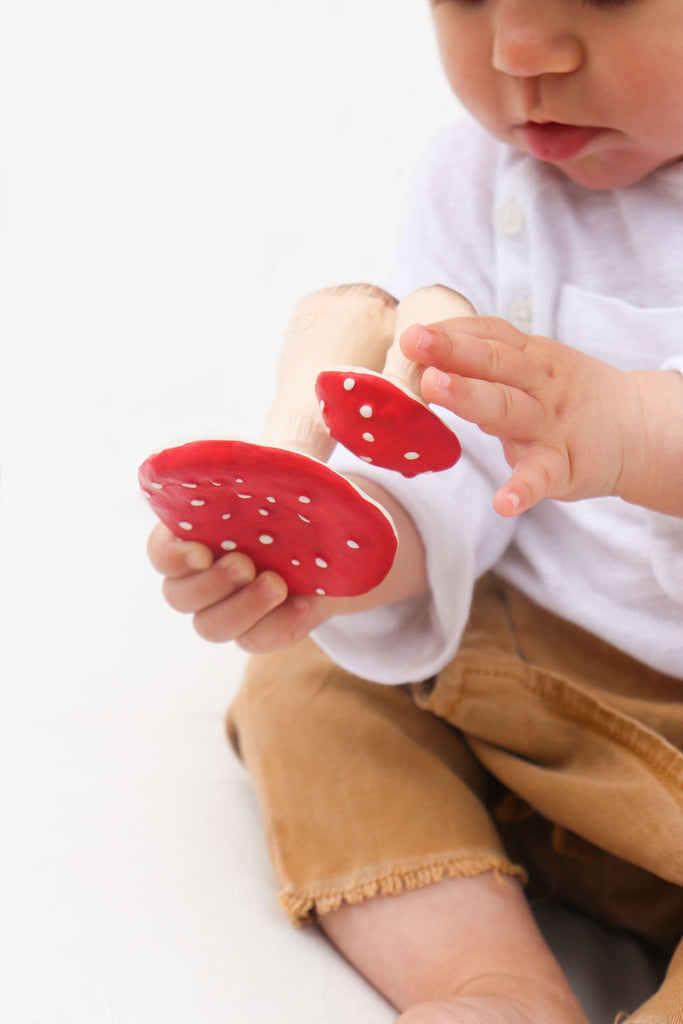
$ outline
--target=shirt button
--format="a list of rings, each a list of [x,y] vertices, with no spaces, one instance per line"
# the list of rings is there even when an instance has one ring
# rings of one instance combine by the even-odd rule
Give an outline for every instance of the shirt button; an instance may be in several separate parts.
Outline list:
[[[510,200],[501,204],[498,208],[496,214],[496,221],[499,231],[503,234],[509,237],[513,237],[519,234],[522,230],[524,226],[524,215],[522,210],[516,202]]]
[[[509,311],[508,318],[513,325],[523,332],[528,333],[531,329],[533,325],[533,306],[531,300],[525,296],[517,299],[511,304]]]

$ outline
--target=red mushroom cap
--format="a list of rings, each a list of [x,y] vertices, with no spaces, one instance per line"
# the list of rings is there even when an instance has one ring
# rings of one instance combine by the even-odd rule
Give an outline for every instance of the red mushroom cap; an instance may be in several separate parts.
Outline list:
[[[139,484],[156,514],[177,537],[203,543],[218,557],[234,549],[251,557],[259,572],[269,568],[283,577],[291,593],[349,596],[365,593],[379,584],[391,568],[397,548],[396,530],[387,512],[347,480],[317,460],[292,451],[233,440],[196,441],[152,455],[139,468]]]
[[[462,452],[458,438],[427,405],[382,375],[369,371],[342,368],[320,372],[316,384],[316,392],[321,403],[322,416],[332,437],[363,460],[374,465],[397,471],[408,478],[422,473],[444,470],[457,462]]]

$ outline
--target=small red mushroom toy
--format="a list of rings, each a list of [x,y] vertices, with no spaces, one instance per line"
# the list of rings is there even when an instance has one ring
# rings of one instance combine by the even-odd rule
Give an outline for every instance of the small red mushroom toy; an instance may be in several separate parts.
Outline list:
[[[404,356],[399,345],[400,335],[413,323],[433,323],[453,317],[474,314],[474,309],[464,297],[448,288],[440,285],[413,291],[398,305],[394,341],[387,354],[383,372],[379,373],[350,365],[324,370],[318,375],[316,386],[322,417],[332,437],[367,463],[397,471],[407,477],[448,468],[458,462],[462,449],[457,437],[420,397],[420,381],[425,368]]]
[[[281,574],[292,594],[354,596],[375,588],[390,570],[398,547],[394,524],[385,510],[325,464],[335,444],[323,423],[314,389],[317,373],[332,360],[349,359],[379,370],[393,339],[397,301],[377,287],[360,284],[327,289],[305,298],[296,309],[285,338],[276,397],[266,424],[262,444],[231,440],[196,441],[149,456],[139,469],[139,484],[156,514],[176,536],[206,544],[217,558],[231,551],[240,551],[252,558],[258,571],[269,569]]]

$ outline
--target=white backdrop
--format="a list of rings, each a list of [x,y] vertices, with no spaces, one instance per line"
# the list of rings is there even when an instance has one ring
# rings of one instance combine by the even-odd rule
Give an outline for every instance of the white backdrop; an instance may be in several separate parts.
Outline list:
[[[293,932],[279,910],[249,782],[224,742],[221,717],[237,684],[244,659],[234,648],[208,646],[163,601],[143,549],[153,519],[137,491],[136,466],[153,450],[206,435],[257,437],[272,392],[280,337],[298,297],[320,286],[352,280],[383,281],[389,265],[410,168],[428,136],[457,111],[439,70],[426,1],[420,0],[61,0],[5,0],[0,5],[0,774],[0,1019],[8,1024],[283,1022],[336,1024],[392,1021],[393,1012],[312,932]]]

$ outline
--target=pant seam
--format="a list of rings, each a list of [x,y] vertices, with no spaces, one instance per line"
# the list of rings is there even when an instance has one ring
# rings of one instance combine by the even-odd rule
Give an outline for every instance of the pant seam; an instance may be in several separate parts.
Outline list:
[[[304,891],[286,888],[280,894],[280,903],[292,922],[298,926],[312,922],[316,917],[337,910],[343,903],[357,904],[380,895],[397,895],[402,892],[435,884],[447,878],[459,878],[472,877],[491,871],[500,877],[505,876],[516,878],[525,886],[528,877],[523,868],[502,857],[484,856],[463,856],[457,854],[451,857],[445,856],[419,862],[412,861],[383,870],[378,870],[375,875],[362,879],[356,874],[341,877],[320,885],[313,885]]]
[[[505,679],[509,682],[516,683],[521,682],[525,689],[537,696],[545,702],[556,707],[567,714],[567,716],[590,727],[595,731],[618,743],[639,757],[652,768],[671,781],[679,788],[683,789],[683,780],[679,772],[671,769],[647,753],[643,746],[620,734],[616,727],[597,721],[595,717],[574,707],[572,703],[557,696],[546,694],[532,679],[521,677],[517,674],[503,671],[470,669],[465,669],[463,673],[464,677],[471,676]],[[453,710],[461,701],[460,694],[449,710]],[[607,714],[614,714],[611,709],[605,708]],[[677,753],[672,746],[673,753]]]

